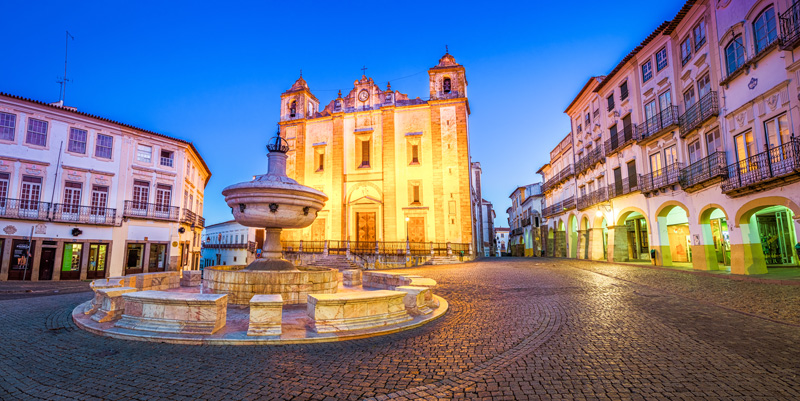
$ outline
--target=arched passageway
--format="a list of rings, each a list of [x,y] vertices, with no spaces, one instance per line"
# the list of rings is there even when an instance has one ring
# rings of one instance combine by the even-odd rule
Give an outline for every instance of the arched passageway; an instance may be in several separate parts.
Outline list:
[[[660,207],[656,214],[657,218],[658,245],[658,249],[655,256],[657,264],[664,266],[681,265],[689,267],[692,261],[692,251],[691,246],[692,242],[689,224],[689,215],[687,209],[683,204],[673,201],[669,201]]]
[[[741,244],[732,243],[731,248],[731,272],[738,274],[762,274],[767,273],[769,268],[797,266],[798,262],[797,252],[794,246],[797,242],[797,227],[799,223],[796,219],[800,214],[800,208],[792,201],[783,197],[765,197],[750,201],[743,205],[736,214],[735,220],[741,233]]]

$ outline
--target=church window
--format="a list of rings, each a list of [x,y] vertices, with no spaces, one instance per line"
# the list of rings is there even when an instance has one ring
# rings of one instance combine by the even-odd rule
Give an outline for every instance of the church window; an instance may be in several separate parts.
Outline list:
[[[371,167],[370,159],[371,157],[371,136],[367,136],[356,139],[356,152],[357,168],[367,168]]]
[[[449,78],[444,78],[443,83],[443,92],[446,94],[451,92],[451,79]]]
[[[290,105],[289,110],[290,117],[295,117],[296,115],[296,101],[292,101]]]
[[[409,190],[409,204],[413,206],[421,206],[421,182],[416,180],[414,181],[410,181],[408,186]]]
[[[309,102],[308,105],[308,116],[311,117],[313,116],[314,111],[314,107],[313,103]]]
[[[324,148],[325,147],[321,146],[319,147],[315,147],[315,158],[316,172],[320,172],[324,171],[324,167],[325,155]]]
[[[411,155],[411,164],[419,164],[419,145],[415,144],[413,146],[412,144]]]

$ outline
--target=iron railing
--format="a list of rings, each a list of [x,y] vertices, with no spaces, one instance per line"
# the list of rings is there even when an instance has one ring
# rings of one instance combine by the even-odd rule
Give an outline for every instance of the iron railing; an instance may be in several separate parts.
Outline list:
[[[91,206],[85,206],[66,204],[53,204],[51,208],[51,220],[57,222],[78,223],[104,225],[114,225],[116,222],[116,209],[110,208],[102,208]]]
[[[623,126],[622,130],[618,131],[616,135],[610,137],[604,144],[605,155],[609,156],[616,152],[628,144],[633,142],[636,138],[635,133],[636,126],[632,124],[627,126]]]
[[[645,175],[640,175],[640,184],[643,192],[652,191],[666,187],[672,184],[678,183],[683,163],[677,163],[677,162]]]
[[[612,199],[621,196],[640,190],[638,176],[634,175],[633,177],[629,177],[618,182],[613,183],[607,186],[607,193],[608,199]]]
[[[765,183],[774,179],[793,174],[800,173],[800,139],[793,137],[786,143],[727,166],[727,176],[723,181],[721,187],[724,193],[736,191],[755,184]]]
[[[566,167],[560,171],[548,180],[542,185],[542,191],[544,192],[549,190],[574,175],[574,168],[571,164]]]
[[[153,204],[126,200],[124,203],[123,217],[161,220],[178,221],[180,208],[175,206],[171,206],[164,204]]]
[[[603,187],[595,190],[589,193],[578,198],[577,203],[577,209],[582,210],[597,204],[608,200],[608,193],[607,188]]]
[[[677,106],[671,105],[656,114],[638,126],[637,133],[640,140],[655,136],[674,126],[678,125],[678,119],[679,115]]]
[[[719,115],[719,106],[717,92],[715,91],[711,91],[702,97],[699,102],[686,109],[683,115],[679,118],[681,137],[684,137],[694,130],[698,128],[706,121],[712,117]]]
[[[187,209],[183,209],[183,213],[180,220],[181,223],[185,223],[191,225],[195,225],[196,220],[196,216],[197,217],[195,213]]]
[[[701,183],[720,176],[725,176],[727,172],[726,167],[726,154],[723,150],[722,152],[716,152],[707,157],[689,165],[681,171],[679,182],[684,189],[690,188]]]
[[[222,243],[204,243],[203,246],[204,248],[213,249],[250,249],[251,245],[255,248],[255,242],[250,241],[248,242],[244,242]]]
[[[527,226],[531,225],[531,217],[525,217],[524,219],[523,217],[522,224],[523,226]]]
[[[0,198],[0,217],[14,219],[37,220],[48,221],[48,216],[50,204],[46,202],[41,202],[22,199]]]
[[[545,207],[542,211],[542,215],[546,217],[555,215],[563,212],[569,210],[574,209],[576,206],[574,195],[562,201],[556,203],[550,206]]]
[[[580,174],[585,171],[591,168],[597,164],[605,161],[605,154],[603,146],[597,146],[581,158],[576,164],[575,170],[576,174]]]
[[[800,44],[800,2],[795,1],[789,9],[780,15],[780,45],[782,50],[792,50]]]
[[[171,157],[162,157],[164,156],[160,157],[160,165],[169,167],[173,167],[173,163],[174,159]]]

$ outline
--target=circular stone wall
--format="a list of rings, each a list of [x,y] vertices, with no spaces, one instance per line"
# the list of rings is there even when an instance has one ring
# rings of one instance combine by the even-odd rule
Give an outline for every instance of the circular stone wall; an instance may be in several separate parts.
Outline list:
[[[300,304],[307,303],[307,294],[329,294],[336,293],[338,288],[338,271],[334,269],[307,267],[309,266],[297,267],[302,270],[298,272],[274,271],[244,271],[245,266],[215,266],[204,269],[203,277],[206,283],[206,288],[214,294],[228,294],[228,304],[249,305],[250,299],[256,294],[282,294],[284,304]]]

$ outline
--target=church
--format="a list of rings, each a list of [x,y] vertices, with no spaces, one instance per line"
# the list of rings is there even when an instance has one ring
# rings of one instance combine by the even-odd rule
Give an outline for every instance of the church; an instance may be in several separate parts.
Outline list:
[[[414,98],[391,88],[391,82],[383,89],[365,75],[353,82],[353,87],[344,97],[341,93],[323,107],[302,76],[281,96],[280,133],[289,143],[287,174],[302,184],[318,189],[330,197],[313,225],[303,230],[284,230],[286,240],[320,241],[325,240],[375,241],[446,242],[467,244],[473,242],[473,227],[468,120],[470,114],[465,69],[448,52],[429,71],[429,99]]]

